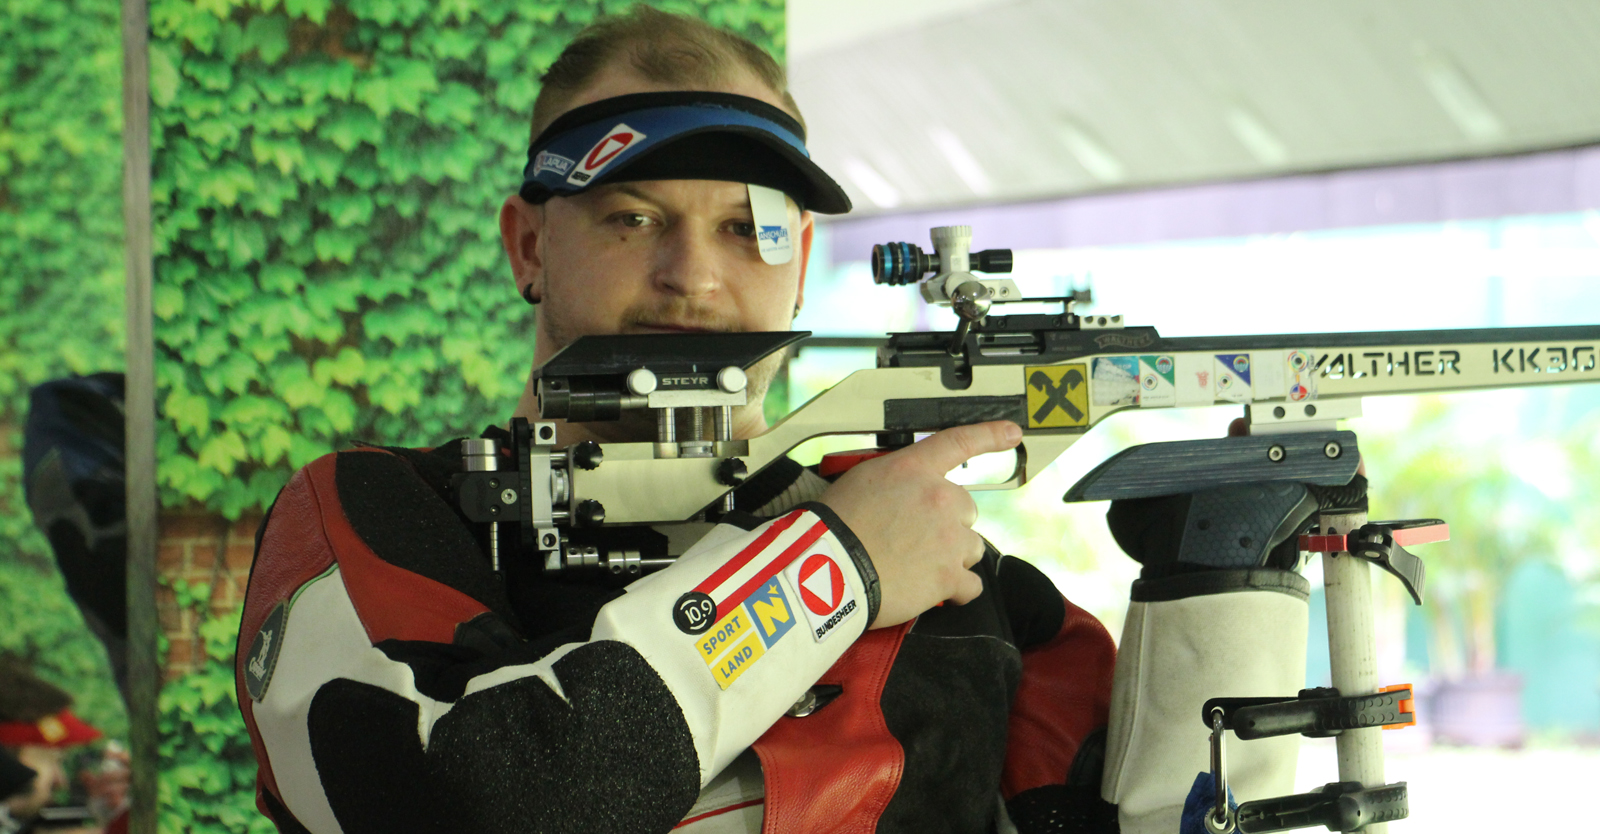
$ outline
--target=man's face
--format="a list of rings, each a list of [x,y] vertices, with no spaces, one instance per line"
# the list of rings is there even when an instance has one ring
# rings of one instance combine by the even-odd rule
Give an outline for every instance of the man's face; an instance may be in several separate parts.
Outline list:
[[[812,232],[812,220],[789,200],[791,225],[799,239],[798,255],[787,264],[769,265],[760,258],[745,184],[695,179],[612,183],[534,207],[512,195],[501,212],[502,238],[518,284],[538,304],[535,363],[541,364],[582,335],[708,331],[755,331],[788,330],[801,299]],[[619,95],[675,89],[639,79],[624,68],[612,67],[570,102],[569,108]],[[746,73],[709,89],[755,97],[782,108],[779,97]],[[751,371],[751,393],[754,412],[782,358],[774,356]]]
[[[615,183],[569,198],[554,198],[541,208],[544,232],[537,248],[541,269],[533,288],[539,299],[539,347],[544,359],[580,336],[591,334],[787,330],[800,297],[803,268],[800,258],[781,265],[766,265],[758,251],[746,186],[735,183],[692,179]],[[791,202],[790,223],[799,224],[799,214]]]

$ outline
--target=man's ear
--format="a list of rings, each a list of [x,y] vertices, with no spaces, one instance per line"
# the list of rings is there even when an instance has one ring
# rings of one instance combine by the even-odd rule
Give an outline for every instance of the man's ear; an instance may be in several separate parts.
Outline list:
[[[798,315],[804,303],[804,291],[810,252],[813,240],[814,228],[814,215],[809,211],[802,211],[800,215],[800,223],[799,240],[800,244],[799,273],[794,315]]]
[[[503,248],[507,256],[518,293],[531,304],[537,304],[542,299],[543,285],[542,231],[545,219],[544,205],[531,205],[520,196],[514,194],[507,197],[500,212],[499,221]]]

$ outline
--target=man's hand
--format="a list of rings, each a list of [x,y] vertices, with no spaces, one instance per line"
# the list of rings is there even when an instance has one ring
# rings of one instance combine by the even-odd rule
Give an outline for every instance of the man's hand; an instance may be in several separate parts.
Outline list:
[[[969,569],[981,559],[984,549],[982,538],[971,529],[978,516],[976,504],[966,490],[945,479],[948,472],[977,455],[1008,450],[1018,445],[1022,436],[1021,427],[1006,420],[946,429],[904,449],[859,464],[834,483],[819,499],[838,515],[864,545],[879,575],[881,598],[878,614],[870,629],[897,625],[946,600],[962,605],[982,594],[982,580]]]

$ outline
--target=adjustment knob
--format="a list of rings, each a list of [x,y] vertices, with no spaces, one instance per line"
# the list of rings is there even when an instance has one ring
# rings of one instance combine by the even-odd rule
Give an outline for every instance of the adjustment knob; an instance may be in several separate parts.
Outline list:
[[[1009,249],[990,249],[971,254],[972,270],[988,273],[1010,273],[1013,269],[1013,252]]]
[[[591,527],[603,524],[606,516],[605,509],[599,501],[592,499],[585,499],[579,503],[574,514],[574,519],[579,526]]]
[[[595,469],[603,462],[604,454],[600,444],[591,440],[584,440],[572,448],[572,459],[575,465],[582,469],[591,471]]]
[[[738,458],[727,458],[720,462],[715,472],[718,482],[726,486],[736,486],[744,482],[748,477],[748,468],[744,461]]]
[[[728,366],[721,369],[716,376],[716,382],[720,390],[729,393],[735,393],[745,390],[748,383],[747,375],[742,369],[736,366]]]
[[[658,386],[658,380],[655,374],[647,368],[639,368],[632,371],[627,375],[626,382],[630,392],[636,395],[647,395],[654,392]]]
[[[939,271],[938,254],[930,255],[914,244],[898,242],[874,245],[871,258],[873,276],[876,284],[898,286],[918,282],[926,273]]]

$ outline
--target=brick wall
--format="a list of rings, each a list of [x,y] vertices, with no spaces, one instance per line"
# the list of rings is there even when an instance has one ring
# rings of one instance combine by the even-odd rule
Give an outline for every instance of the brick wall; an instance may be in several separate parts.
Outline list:
[[[180,607],[172,584],[176,580],[204,589],[209,587],[208,608],[211,616],[229,615],[243,603],[254,546],[254,535],[262,517],[252,514],[232,523],[219,516],[196,512],[168,512],[161,514],[157,570],[161,583],[157,590],[157,602],[161,628],[168,642],[168,651],[162,661],[165,680],[172,680],[196,669],[204,659],[198,629],[202,620],[201,612],[194,607]]]

